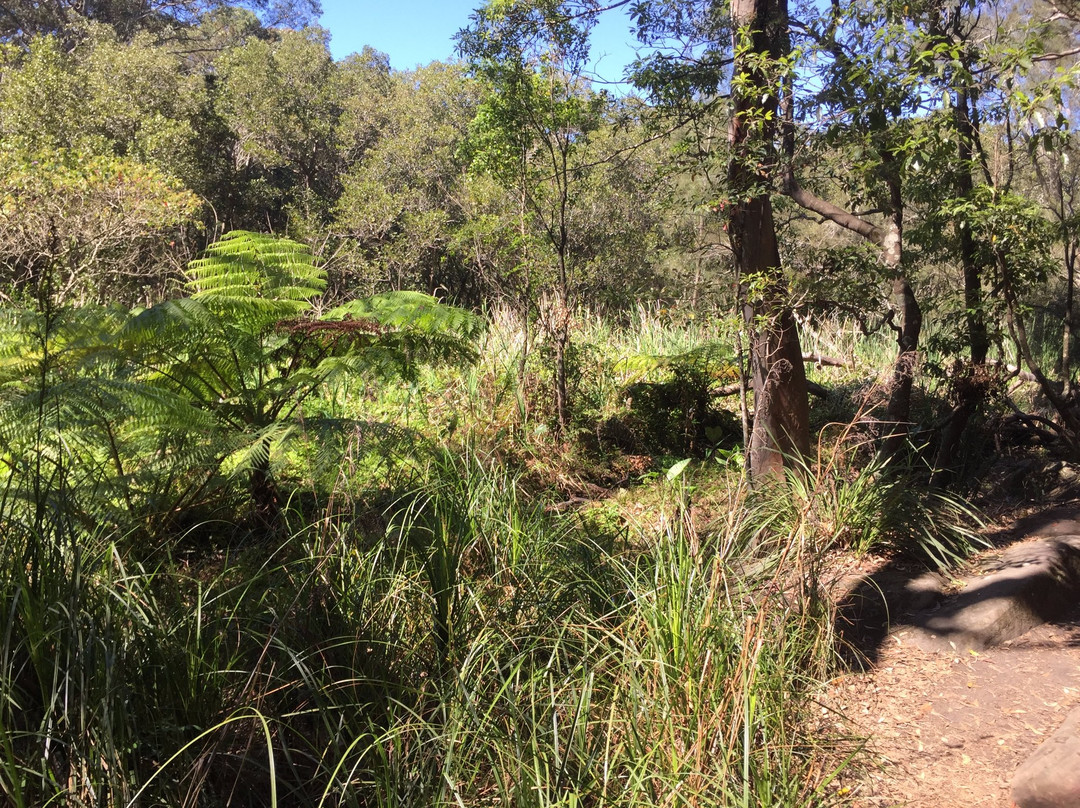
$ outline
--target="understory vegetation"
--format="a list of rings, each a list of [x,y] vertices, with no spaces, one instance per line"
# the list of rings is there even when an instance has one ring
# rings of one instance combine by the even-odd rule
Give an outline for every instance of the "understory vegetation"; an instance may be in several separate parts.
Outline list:
[[[729,381],[728,361],[686,347],[723,343],[724,328],[642,308],[622,327],[582,315],[578,337],[597,348],[579,359],[581,413],[570,445],[552,439],[549,414],[521,412],[540,368],[531,358],[519,377],[523,334],[511,311],[491,312],[485,332],[472,331],[474,362],[417,368],[407,382],[380,383],[379,351],[401,352],[437,321],[416,314],[436,304],[406,295],[380,323],[354,318],[359,338],[332,329],[317,353],[354,358],[361,371],[324,379],[310,396],[294,376],[289,390],[304,402],[268,429],[214,410],[228,404],[135,351],[135,363],[117,354],[152,312],[63,315],[9,333],[42,337],[37,355],[20,346],[21,394],[4,408],[4,440],[24,447],[9,468],[4,500],[1,788],[10,804],[163,805],[826,805],[839,799],[832,780],[858,742],[814,731],[814,695],[836,665],[827,559],[832,551],[899,551],[941,562],[969,551],[977,521],[959,498],[912,484],[920,475],[856,461],[857,440],[825,424],[820,455],[787,484],[751,492],[742,473],[738,417],[710,399],[709,388]],[[265,338],[259,356],[294,357],[295,332]],[[832,399],[821,417],[855,417],[860,403]],[[701,399],[718,409],[707,437],[688,428],[699,424]],[[206,359],[189,329],[180,342],[192,364]],[[222,309],[205,340],[233,327]],[[154,357],[168,356],[166,330],[158,329]],[[268,378],[250,394],[272,402]],[[272,499],[254,484],[273,479]]]
[[[854,0],[791,10],[785,0],[598,2],[591,0],[489,0],[461,23],[455,60],[400,72],[375,48],[335,61],[313,0],[154,0],[99,3],[17,0],[0,13],[0,738],[0,802],[17,807],[430,806],[435,807],[834,806],[849,800],[841,776],[863,747],[821,717],[820,688],[864,649],[847,647],[836,613],[853,564],[953,568],[985,545],[982,522],[1013,507],[1073,493],[1080,441],[1074,300],[1080,154],[1069,117],[1076,106],[1076,4],[1047,4],[1038,17],[1014,2]],[[626,14],[642,48],[613,93],[590,73],[590,35],[600,14]]]

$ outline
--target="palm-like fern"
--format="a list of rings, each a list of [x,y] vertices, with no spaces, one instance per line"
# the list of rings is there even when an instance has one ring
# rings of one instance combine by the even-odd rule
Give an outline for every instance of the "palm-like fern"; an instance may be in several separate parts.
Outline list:
[[[214,415],[220,441],[233,469],[249,471],[254,502],[259,511],[270,516],[276,512],[276,493],[270,475],[270,449],[293,434],[300,405],[321,385],[344,373],[384,378],[410,375],[419,363],[470,359],[472,341],[482,329],[482,321],[468,312],[441,304],[431,296],[408,292],[390,293],[340,306],[320,318],[311,317],[314,300],[326,286],[325,274],[306,247],[287,239],[245,232],[229,233],[189,267],[189,297],[162,303],[134,316],[119,332],[119,346],[138,364],[144,377],[199,409]]]
[[[74,525],[130,527],[133,516],[152,531],[212,490],[225,469],[249,473],[252,497],[266,515],[275,513],[276,494],[270,471],[271,450],[296,432],[301,403],[322,385],[342,375],[384,379],[411,375],[420,363],[469,359],[482,320],[417,293],[393,293],[350,303],[316,319],[313,304],[326,282],[307,247],[285,239],[251,233],[231,233],[190,266],[188,295],[133,314],[117,307],[52,308],[39,311],[7,310],[0,319],[0,520],[39,536],[57,514]]]
[[[312,300],[326,288],[326,273],[315,265],[311,251],[307,246],[289,239],[245,231],[232,231],[208,247],[203,256],[189,264],[187,275],[193,299],[206,302],[210,307],[245,321],[253,331],[310,310]]]
[[[190,437],[214,426],[211,416],[139,378],[116,350],[113,336],[129,315],[124,309],[88,306],[37,311],[8,311],[0,322],[0,477],[3,481],[0,515],[9,527],[20,525],[35,542],[52,531],[59,519],[72,526],[129,526],[133,515],[154,521],[155,515],[170,514],[205,487],[205,470],[215,467],[208,447]]]

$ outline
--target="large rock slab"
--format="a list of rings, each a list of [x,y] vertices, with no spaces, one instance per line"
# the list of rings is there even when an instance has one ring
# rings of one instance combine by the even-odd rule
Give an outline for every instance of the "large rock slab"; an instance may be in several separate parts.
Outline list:
[[[1017,808],[1077,808],[1080,804],[1080,707],[1071,712],[1061,727],[1042,744],[1030,758],[1023,763],[1017,771],[1012,783],[1012,798]]]
[[[916,628],[908,632],[915,643],[925,649],[947,648],[959,651],[979,651],[1017,637],[1036,626],[1061,616],[1080,600],[1080,535],[1060,535],[1014,546],[1004,553],[996,570],[987,575],[967,579],[959,593],[949,598],[939,610],[914,616],[912,623]]]

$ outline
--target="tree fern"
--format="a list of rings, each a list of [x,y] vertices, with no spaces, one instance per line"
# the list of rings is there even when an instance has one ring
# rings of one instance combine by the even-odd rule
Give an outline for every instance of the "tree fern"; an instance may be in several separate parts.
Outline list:
[[[191,407],[189,403],[146,381],[118,350],[114,335],[128,314],[119,308],[88,307],[9,312],[0,323],[0,458],[4,495],[0,505],[0,515],[7,523],[24,525],[28,536],[43,536],[45,519],[61,519],[73,529],[81,525],[97,530],[105,526],[126,531],[152,513],[169,513],[188,500],[190,491],[202,485],[177,470],[215,467],[207,461],[205,447],[187,439],[190,434],[208,435],[216,424],[211,416]]]
[[[208,248],[202,257],[189,264],[187,275],[192,298],[204,301],[213,310],[229,310],[232,316],[256,324],[270,325],[278,320],[298,315],[310,309],[312,300],[326,288],[325,270],[315,266],[310,248],[285,238],[245,231],[232,231]]]
[[[271,519],[278,503],[270,465],[274,449],[297,434],[302,403],[322,385],[342,375],[380,380],[411,376],[419,363],[469,360],[483,320],[418,293],[392,293],[346,304],[319,318],[312,315],[326,279],[307,248],[286,239],[244,232],[228,234],[188,268],[189,295],[132,313],[115,307],[53,308],[39,312],[7,311],[0,324],[0,518],[38,532],[47,514],[59,514],[76,525],[130,528],[139,523],[151,530],[210,493],[226,477],[246,476],[256,509]],[[326,421],[319,429],[356,430],[357,424]]]
[[[470,360],[474,355],[472,343],[482,330],[483,321],[471,313],[441,304],[431,296],[410,292],[396,292],[347,303],[318,318],[311,316],[315,299],[325,287],[325,276],[306,247],[290,240],[246,232],[230,233],[189,266],[189,297],[165,302],[134,315],[118,332],[117,346],[140,370],[141,378],[187,401],[194,408],[211,413],[231,452],[221,461],[233,474],[248,473],[256,508],[272,516],[277,496],[269,473],[272,449],[295,434],[293,426],[303,403],[321,385],[345,374],[381,379],[407,377],[422,363]]]

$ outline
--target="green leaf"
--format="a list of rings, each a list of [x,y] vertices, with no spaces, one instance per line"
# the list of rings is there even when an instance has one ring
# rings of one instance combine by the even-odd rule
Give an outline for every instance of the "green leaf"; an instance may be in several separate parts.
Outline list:
[[[670,482],[675,481],[683,472],[691,461],[691,458],[687,458],[677,462],[669,468],[666,475],[666,479]]]

